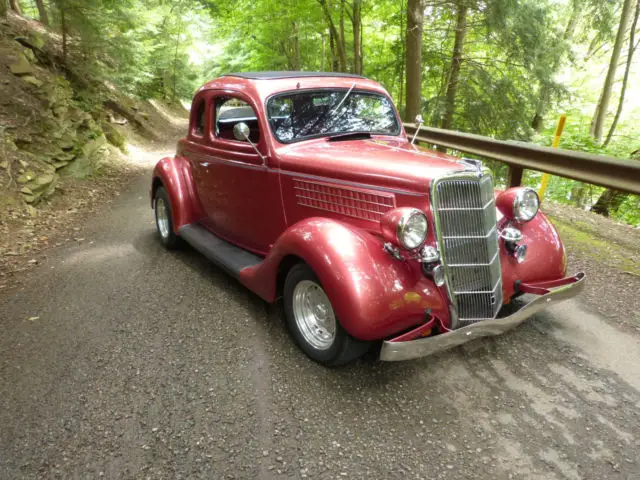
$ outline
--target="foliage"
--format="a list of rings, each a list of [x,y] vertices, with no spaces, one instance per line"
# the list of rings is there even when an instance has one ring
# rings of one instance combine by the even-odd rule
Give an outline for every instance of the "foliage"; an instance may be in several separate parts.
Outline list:
[[[617,140],[605,148],[589,134],[590,117],[575,110],[568,112],[568,120],[561,141],[560,148],[616,157],[621,158],[630,158],[633,152],[640,147],[640,141],[634,128],[640,120],[638,116],[634,116],[632,122],[627,122],[624,128],[618,130]],[[591,185],[565,178],[552,176],[546,191],[545,198],[552,201],[576,206],[583,209],[587,209],[593,205],[604,191],[604,188]],[[640,196],[629,195],[617,210],[609,213],[613,219],[634,225],[640,225]],[[550,146],[555,129],[550,126],[533,140],[540,145]],[[530,186],[538,189],[542,174],[527,170],[524,181]]]
[[[360,72],[386,86],[402,113],[406,85],[407,31],[407,0],[237,0],[229,3],[216,0],[51,0],[48,4],[51,28],[68,31],[70,58],[82,63],[80,71],[93,70],[110,85],[140,98],[189,99],[197,87],[206,80],[226,72],[248,70],[338,70]],[[439,126],[445,117],[451,118],[451,128],[504,139],[550,144],[557,115],[566,112],[570,118],[560,147],[627,158],[640,148],[640,116],[638,60],[631,66],[625,105],[610,144],[605,148],[591,138],[589,128],[602,87],[618,27],[623,0],[420,0],[424,8],[424,28],[420,56],[423,69],[420,99],[424,118],[430,125]],[[586,208],[595,202],[603,189],[553,177],[548,190],[548,198]],[[638,198],[630,196],[611,216],[630,223],[640,222]],[[612,87],[611,105],[616,105],[622,88],[618,80]],[[24,14],[37,18],[38,10],[24,0]],[[532,186],[539,182],[540,174],[527,172],[526,179]],[[461,44],[454,48],[456,29],[465,28]],[[492,164],[499,179],[507,176],[505,167]],[[608,111],[605,119],[607,131],[615,112]],[[457,24],[460,9],[466,12],[464,25]],[[455,57],[459,67],[452,78]],[[457,81],[454,93],[450,89],[452,80]],[[630,47],[626,41],[622,54]]]

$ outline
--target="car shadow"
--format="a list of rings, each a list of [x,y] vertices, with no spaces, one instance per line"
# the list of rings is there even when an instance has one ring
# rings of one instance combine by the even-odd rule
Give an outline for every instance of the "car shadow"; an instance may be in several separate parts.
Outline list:
[[[132,242],[135,249],[155,262],[164,255],[169,255],[201,279],[224,290],[231,300],[240,305],[248,305],[249,311],[255,322],[251,328],[260,330],[260,338],[267,343],[270,350],[292,352],[287,355],[272,355],[271,360],[276,363],[291,361],[291,355],[296,356],[295,361],[301,363],[315,375],[321,377],[329,375],[336,381],[346,386],[356,378],[365,378],[377,385],[392,384],[400,377],[413,374],[449,363],[452,359],[477,358],[485,355],[490,357],[496,354],[496,342],[508,341],[513,332],[508,332],[498,337],[486,337],[475,340],[463,345],[428,357],[399,362],[382,362],[378,360],[381,342],[373,343],[371,349],[364,356],[353,363],[336,368],[329,369],[310,360],[295,346],[284,321],[284,315],[281,300],[270,304],[259,297],[222,269],[211,262],[185,242],[179,248],[169,251],[160,243],[155,230],[149,229],[138,236]],[[517,305],[506,305],[509,310],[517,309]]]

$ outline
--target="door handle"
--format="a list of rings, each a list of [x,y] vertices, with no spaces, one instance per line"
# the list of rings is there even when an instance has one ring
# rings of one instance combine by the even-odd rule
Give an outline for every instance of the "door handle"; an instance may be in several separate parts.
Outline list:
[[[204,167],[208,167],[210,165],[209,162],[200,162],[200,165]]]

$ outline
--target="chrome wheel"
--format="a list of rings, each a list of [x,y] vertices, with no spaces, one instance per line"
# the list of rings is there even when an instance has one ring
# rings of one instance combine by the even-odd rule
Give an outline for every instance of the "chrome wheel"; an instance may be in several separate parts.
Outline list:
[[[156,214],[156,220],[157,228],[159,232],[163,239],[168,239],[170,232],[169,215],[168,206],[163,197],[157,197],[156,200],[155,210]]]
[[[314,348],[320,350],[326,350],[332,346],[336,336],[336,320],[334,312],[330,302],[323,289],[315,282],[308,280],[302,280],[296,284],[293,294],[293,313],[298,329],[306,341]]]

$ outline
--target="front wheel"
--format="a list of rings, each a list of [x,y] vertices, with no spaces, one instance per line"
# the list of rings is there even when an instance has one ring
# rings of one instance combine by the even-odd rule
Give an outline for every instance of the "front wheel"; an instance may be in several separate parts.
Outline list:
[[[284,307],[287,324],[298,346],[312,359],[327,366],[336,366],[343,365],[363,355],[369,349],[369,343],[358,340],[352,337],[342,328],[331,303],[317,277],[308,265],[302,263],[293,267],[289,272],[286,278],[284,288]]]

